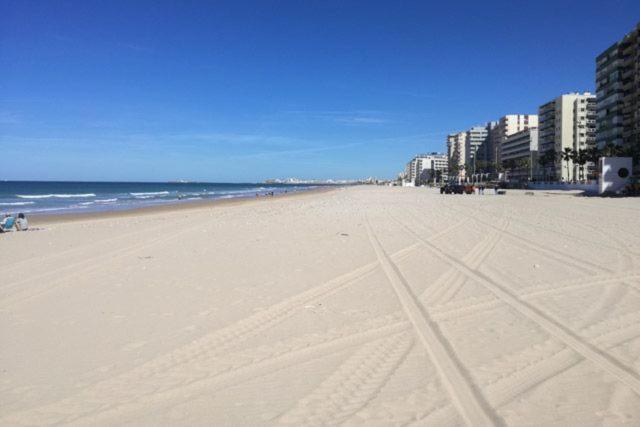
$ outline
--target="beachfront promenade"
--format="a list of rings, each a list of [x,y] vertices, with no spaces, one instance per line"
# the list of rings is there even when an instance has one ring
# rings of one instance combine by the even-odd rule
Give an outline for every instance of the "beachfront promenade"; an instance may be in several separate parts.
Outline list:
[[[0,307],[2,385],[0,389],[0,425],[78,424],[83,425],[455,425],[640,425],[640,204],[637,199],[607,199],[509,191],[506,196],[442,195],[431,189],[363,186],[235,203],[40,222],[38,231],[1,235]]]

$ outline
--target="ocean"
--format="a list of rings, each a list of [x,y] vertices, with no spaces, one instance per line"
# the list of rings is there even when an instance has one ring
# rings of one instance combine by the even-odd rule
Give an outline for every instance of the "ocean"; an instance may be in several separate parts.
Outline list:
[[[270,192],[276,194],[302,191],[317,187],[317,185],[269,184],[202,183],[189,182],[185,183],[87,182],[19,181],[0,181],[0,213],[53,214],[123,210],[156,205],[187,202],[197,200],[209,200],[253,197],[257,194],[264,195]]]

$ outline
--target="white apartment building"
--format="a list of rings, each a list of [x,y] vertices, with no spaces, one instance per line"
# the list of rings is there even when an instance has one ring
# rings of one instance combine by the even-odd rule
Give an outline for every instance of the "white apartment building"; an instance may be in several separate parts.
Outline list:
[[[449,134],[447,137],[447,152],[449,164],[449,168],[448,169],[451,175],[456,175],[462,178],[466,177],[464,167],[466,159],[466,146],[467,132],[459,132],[457,133]]]
[[[465,163],[468,165],[476,165],[477,153],[480,147],[487,142],[489,132],[487,126],[473,126],[466,132],[465,151]]]
[[[556,164],[547,166],[545,176],[552,179],[569,181],[578,176],[578,166],[570,161],[567,169],[567,162],[563,161],[561,155],[565,148],[570,148],[574,150],[582,150],[595,146],[596,128],[596,96],[588,92],[564,94],[544,104],[539,107],[540,122],[539,131],[539,155],[551,150],[556,152]],[[591,163],[586,168],[594,168]]]
[[[512,134],[507,137],[502,146],[502,165],[508,173],[509,180],[524,181],[529,180],[537,176],[538,164],[539,133],[537,127],[530,127],[521,131]]]
[[[415,184],[419,177],[425,181],[429,179],[435,179],[437,176],[437,171],[440,171],[440,179],[445,180],[447,179],[448,165],[448,158],[447,154],[434,153],[416,155],[405,167],[405,180],[414,184]]]
[[[502,147],[508,136],[531,127],[538,127],[538,115],[524,114],[512,114],[503,116],[499,119],[498,124],[490,136],[491,138],[491,144],[495,152],[494,157],[497,163],[501,163],[502,159],[501,157]]]
[[[488,163],[495,162],[495,151],[492,145],[493,140],[492,135],[496,133],[495,130],[498,126],[498,122],[494,121],[490,122],[487,122],[484,128],[486,131],[486,137],[483,143],[480,144],[475,153],[476,162],[483,162],[486,167]]]

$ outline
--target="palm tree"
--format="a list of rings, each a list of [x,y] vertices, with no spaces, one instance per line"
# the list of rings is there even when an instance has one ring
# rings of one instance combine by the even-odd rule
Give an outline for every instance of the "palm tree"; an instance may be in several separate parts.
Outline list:
[[[578,151],[576,150],[572,150],[570,157],[571,160],[573,165],[573,182],[577,181],[576,180],[576,166],[578,162]]]
[[[603,156],[606,157],[614,157],[618,155],[620,151],[620,147],[617,145],[611,142],[607,142],[603,150]]]
[[[595,174],[597,177],[597,172],[599,165],[599,160],[601,156],[601,152],[596,146],[592,146],[588,148],[585,151],[586,160],[590,162],[593,162],[595,167]]]
[[[577,152],[576,160],[579,165],[580,175],[580,180],[584,180],[585,179],[584,172],[584,167],[588,160],[588,155],[587,150],[583,149],[579,149]]]
[[[567,180],[569,180],[569,163],[572,159],[573,154],[573,149],[569,147],[565,147],[563,151],[561,152],[562,160],[566,161],[567,175]]]

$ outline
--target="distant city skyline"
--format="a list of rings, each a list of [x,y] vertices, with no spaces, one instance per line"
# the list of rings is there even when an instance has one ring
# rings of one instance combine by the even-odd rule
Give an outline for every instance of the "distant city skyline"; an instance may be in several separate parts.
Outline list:
[[[212,182],[257,182],[271,178],[331,179],[390,178],[416,153],[442,152],[448,134],[510,114],[536,114],[539,106],[562,93],[595,91],[595,58],[631,29],[640,17],[639,2],[623,0],[603,4],[595,1],[539,2],[523,6],[509,2],[458,2],[439,6],[407,1],[397,5],[386,2],[222,2],[217,4],[170,2],[41,2],[0,0],[0,166],[0,179],[142,181],[194,180]]]

